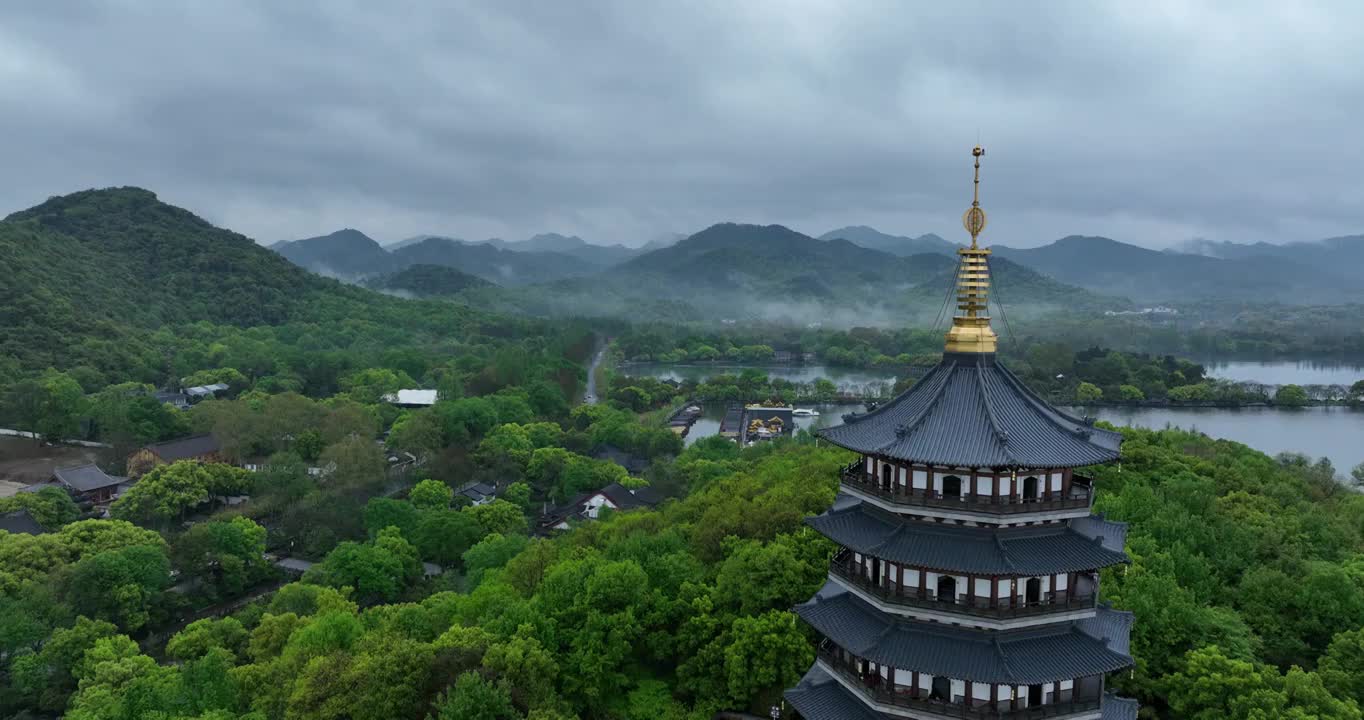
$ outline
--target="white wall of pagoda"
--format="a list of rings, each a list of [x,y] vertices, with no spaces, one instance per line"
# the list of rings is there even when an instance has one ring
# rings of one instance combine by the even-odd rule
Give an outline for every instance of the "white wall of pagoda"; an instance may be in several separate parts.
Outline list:
[[[1030,707],[1030,687],[1026,685],[1012,686],[1001,684],[975,682],[970,684],[970,693],[975,705],[1014,700],[1019,708]],[[934,675],[881,665],[877,670],[878,674],[889,683],[893,683],[899,691],[907,691],[913,687],[925,692],[934,687]],[[1075,688],[1075,681],[1070,679],[1044,683],[1039,687],[1043,705],[1069,700]],[[947,677],[952,702],[962,702],[966,696],[968,686],[965,681]],[[858,667],[865,667],[865,661]]]
[[[973,583],[975,598],[992,598],[989,578],[972,577],[962,574],[941,573],[913,568],[902,568],[895,564],[854,552],[854,561],[863,568],[863,575],[868,579],[875,577],[875,563],[882,562],[881,585],[892,586],[899,583],[908,589],[918,589],[922,583],[932,594],[937,592],[940,577],[950,576],[955,579],[956,598],[960,600],[971,594]],[[1044,595],[1053,592],[1066,592],[1069,588],[1069,578],[1067,574],[1024,576],[997,580],[997,598],[1022,597],[1026,595],[1027,582],[1032,579],[1040,580],[1040,592]]]
[[[1005,497],[1022,497],[1028,477],[1036,478],[1037,494],[1041,496],[1049,492],[1055,495],[1061,494],[1065,489],[1067,471],[1063,469],[1031,470],[1014,473],[998,473],[990,469],[913,467],[871,456],[864,456],[865,472],[877,478],[883,478],[888,467],[895,484],[900,488],[943,493],[947,478],[952,477],[959,478],[962,494],[971,494],[971,478],[975,476],[974,495]]]

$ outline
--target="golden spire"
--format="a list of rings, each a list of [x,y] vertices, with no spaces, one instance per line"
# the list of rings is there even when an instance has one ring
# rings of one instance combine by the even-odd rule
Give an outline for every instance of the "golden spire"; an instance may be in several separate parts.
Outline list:
[[[972,206],[963,214],[963,226],[971,236],[970,248],[958,248],[960,262],[956,278],[957,312],[954,316],[952,327],[946,335],[946,353],[995,353],[998,341],[991,327],[988,312],[989,271],[988,258],[992,250],[978,247],[978,237],[986,225],[986,213],[980,208],[979,197],[980,158],[984,155],[984,149],[978,146],[973,149],[975,171]]]

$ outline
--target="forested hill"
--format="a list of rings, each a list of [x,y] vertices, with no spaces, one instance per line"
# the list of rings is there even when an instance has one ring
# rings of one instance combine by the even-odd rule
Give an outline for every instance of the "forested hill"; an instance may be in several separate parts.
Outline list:
[[[521,252],[500,249],[489,244],[470,244],[446,238],[432,237],[396,250],[392,256],[399,267],[415,264],[441,265],[451,267],[502,285],[519,285],[587,275],[598,270],[596,266],[572,256],[555,252]]]
[[[245,327],[328,318],[375,319],[393,327],[405,324],[393,316],[398,313],[415,322],[422,319],[397,307],[401,301],[314,275],[240,234],[218,228],[187,211],[159,201],[153,192],[132,187],[84,191],[54,198],[0,221],[0,346],[12,360],[0,356],[0,364],[15,363],[24,370],[85,365],[117,373],[130,366],[150,367],[159,361],[152,332],[166,326],[202,322]],[[450,323],[468,312],[446,308],[438,319]]]
[[[379,276],[366,281],[364,285],[377,290],[409,294],[416,297],[437,297],[454,295],[471,288],[479,288],[492,287],[493,283],[451,267],[425,264],[415,264],[394,273]]]
[[[946,256],[930,255],[902,258],[877,250],[868,249],[842,239],[821,241],[779,225],[762,226],[722,222],[670,246],[640,256],[620,266],[619,271],[625,273],[647,273],[698,284],[723,283],[744,283],[759,287],[773,287],[819,295],[826,295],[878,284],[903,287],[926,279],[954,266],[954,261]]]
[[[397,269],[397,263],[391,253],[361,231],[347,228],[323,236],[276,244],[271,248],[297,265],[313,270],[319,274],[346,277],[359,277]]]

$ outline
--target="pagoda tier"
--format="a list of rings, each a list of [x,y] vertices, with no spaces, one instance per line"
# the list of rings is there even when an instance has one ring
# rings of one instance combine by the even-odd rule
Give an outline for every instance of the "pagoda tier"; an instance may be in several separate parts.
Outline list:
[[[941,362],[903,394],[868,413],[845,416],[844,424],[819,431],[819,435],[837,445],[862,454],[927,465],[978,468],[1074,468],[1118,460],[1121,434],[1103,429],[1052,408],[996,360],[993,353],[945,353]]]
[[[989,685],[1021,686],[1074,681],[1130,667],[1133,663],[1128,654],[1131,614],[1102,607],[1091,617],[1080,621],[1053,623],[1038,627],[990,633],[938,623],[923,622],[886,615],[831,581],[810,601],[794,608],[798,615],[828,641],[828,649],[837,648],[849,657],[894,669],[900,674],[894,681],[909,688],[913,673]]]
[[[1126,524],[1106,521],[1096,515],[1063,523],[1016,527],[963,526],[901,518],[842,495],[828,512],[805,520],[816,531],[845,548],[887,561],[918,568],[977,575],[1036,576],[1089,571],[1127,562],[1124,548]]]
[[[966,708],[928,696],[909,698],[879,689],[874,679],[869,685],[863,678],[836,678],[817,663],[804,677],[798,685],[785,693],[786,700],[806,720],[897,720],[901,718],[920,718],[935,720],[940,718],[1003,719],[1059,718],[1068,716],[1053,711],[1052,706],[1030,707],[1013,692],[1008,699],[1000,698],[994,702]],[[1072,700],[1069,707],[1077,709],[1068,717],[1104,720],[1137,720],[1138,703],[1106,692],[1099,703]],[[857,690],[850,690],[845,683],[854,683]],[[872,710],[873,706],[886,708],[887,712]]]

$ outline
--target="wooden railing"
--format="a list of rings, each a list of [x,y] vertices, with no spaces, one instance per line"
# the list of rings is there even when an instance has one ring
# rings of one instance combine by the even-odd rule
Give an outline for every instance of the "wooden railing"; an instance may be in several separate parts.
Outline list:
[[[988,720],[996,718],[1011,720],[1032,720],[1048,718],[1061,718],[1098,710],[1102,702],[1100,694],[1078,696],[1074,695],[1063,701],[1025,707],[1012,708],[1009,701],[990,701],[955,702],[929,697],[927,689],[921,688],[918,696],[891,687],[889,681],[879,675],[861,673],[853,662],[841,658],[832,643],[825,639],[818,651],[819,659],[871,701],[883,705],[900,707],[945,718],[959,718],[971,720]]]
[[[956,598],[918,597],[916,588],[902,588],[875,584],[861,570],[849,551],[844,550],[830,565],[830,574],[887,604],[994,619],[1012,619],[1096,608],[1097,595],[1092,593],[1080,595],[1067,592],[1043,593],[1037,601],[1029,602],[1015,598],[996,598],[992,607],[990,598]]]
[[[968,492],[958,495],[947,495],[931,490],[902,487],[897,482],[891,483],[888,489],[878,477],[865,471],[862,460],[843,469],[841,480],[845,487],[899,505],[999,514],[1018,514],[1090,508],[1093,500],[1092,480],[1074,475],[1068,497],[1034,499],[1009,496],[998,497],[972,494]]]

